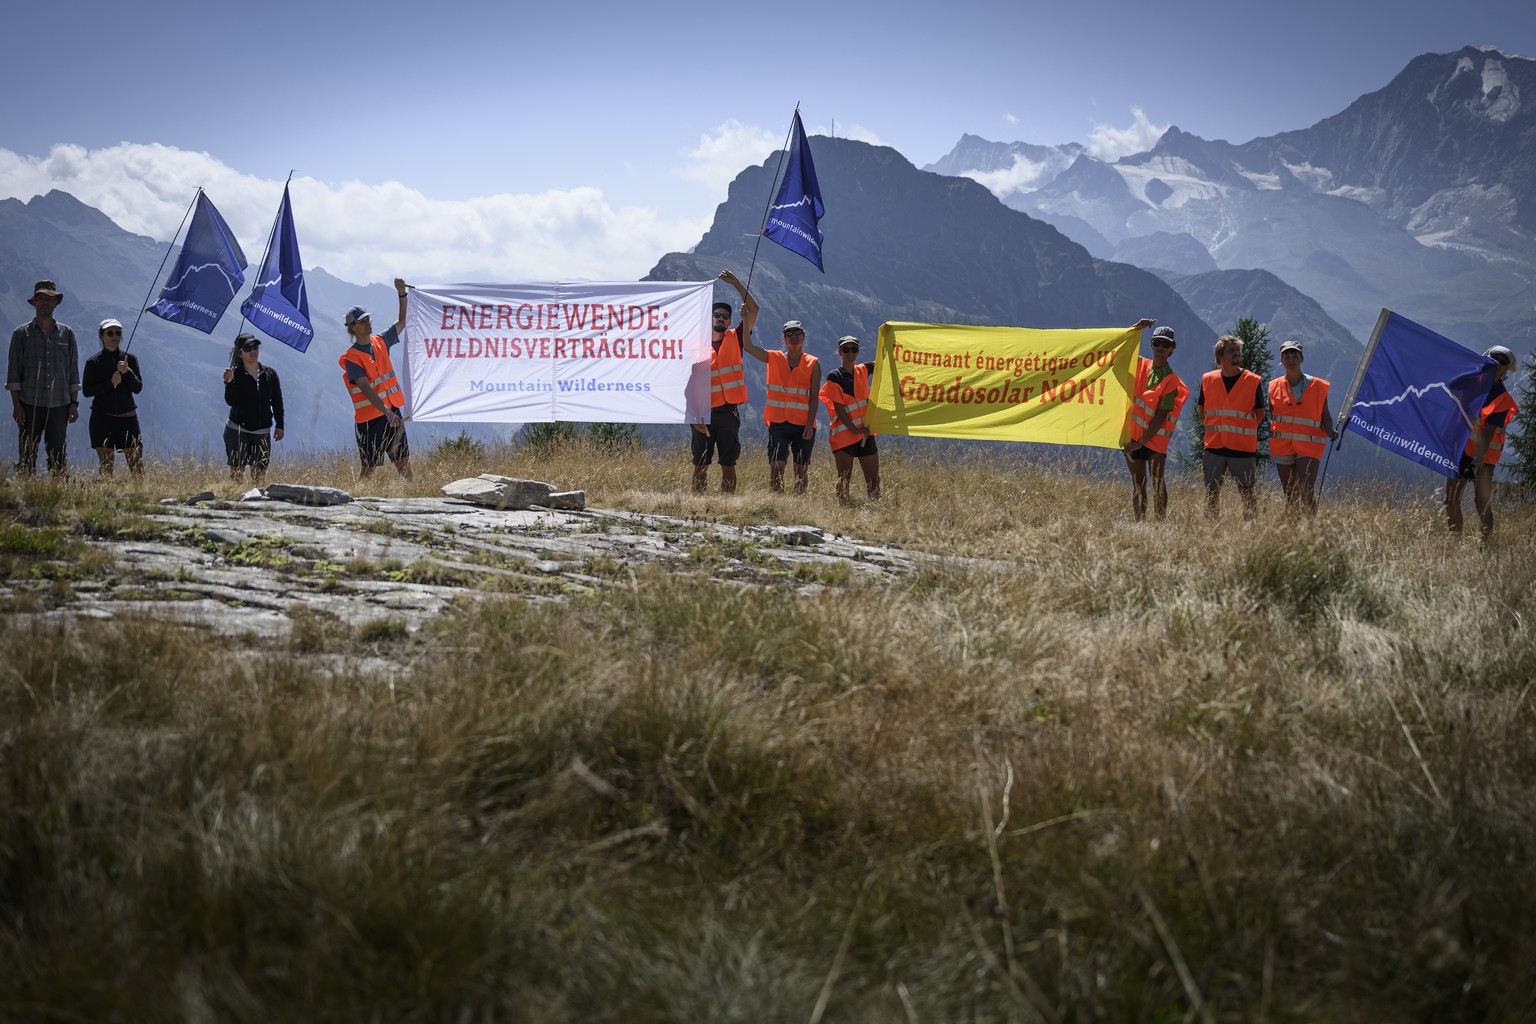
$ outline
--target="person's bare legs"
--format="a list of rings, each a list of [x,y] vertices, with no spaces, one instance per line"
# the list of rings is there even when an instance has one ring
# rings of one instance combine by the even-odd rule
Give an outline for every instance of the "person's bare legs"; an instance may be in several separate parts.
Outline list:
[[[845,503],[851,501],[850,494],[851,475],[855,459],[846,449],[837,449],[833,454],[837,474],[836,495],[839,500]]]
[[[1459,477],[1446,480],[1444,504],[1448,528],[1454,534],[1461,534],[1464,524],[1461,504],[1465,481]]]
[[[1299,482],[1296,464],[1290,464],[1276,463],[1275,468],[1286,499],[1287,513],[1294,512],[1299,496]]]
[[[1145,461],[1132,458],[1127,455],[1127,462],[1132,477],[1133,495],[1133,517],[1135,521],[1144,521],[1147,508],[1147,467]]]
[[[878,452],[871,455],[860,457],[858,461],[865,480],[867,497],[871,500],[878,500],[881,495],[881,487]]]
[[[1308,517],[1315,517],[1317,510],[1317,502],[1315,488],[1320,463],[1318,459],[1307,457],[1298,457],[1295,468],[1301,505]]]
[[[1160,520],[1165,518],[1167,509],[1168,499],[1165,477],[1166,454],[1154,453],[1147,459],[1152,487],[1152,504],[1154,516]],[[1146,506],[1143,497],[1143,515]]]
[[[1484,472],[1480,466],[1474,482],[1474,503],[1480,520],[1482,537],[1486,540],[1494,531],[1494,518],[1491,501],[1493,476],[1491,472]]]

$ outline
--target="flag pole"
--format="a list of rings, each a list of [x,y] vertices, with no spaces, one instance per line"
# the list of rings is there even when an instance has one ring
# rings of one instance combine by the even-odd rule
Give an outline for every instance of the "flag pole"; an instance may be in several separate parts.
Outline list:
[[[168,247],[144,300],[138,312],[133,326],[126,341],[121,345],[125,354],[130,347],[143,314],[149,304],[149,298],[153,295],[155,287],[178,237],[195,207],[199,197],[203,194],[203,189],[199,186],[195,188],[194,196]]]
[[[266,267],[268,258],[277,233],[281,217],[282,207],[280,202],[278,213],[274,216],[274,220],[261,261],[258,265],[258,276]],[[243,310],[243,303],[240,325],[240,330],[237,330],[237,337],[247,322]],[[284,187],[286,192],[291,181],[294,170],[291,169]],[[258,281],[258,286],[262,283]]]
[[[1379,344],[1384,328],[1392,312],[1383,306],[1369,340],[1363,351],[1355,373],[1345,394],[1338,426],[1338,437],[1330,448],[1323,464],[1322,471],[1317,490],[1320,495],[1326,481],[1328,465],[1333,452],[1339,449],[1342,445],[1350,413],[1364,376]]]
[[[781,159],[771,182],[762,220],[755,242],[746,285],[749,292],[761,240],[766,228],[774,197],[778,189],[780,173],[787,158],[794,129],[794,119],[798,117],[799,101],[796,105],[781,153]]]

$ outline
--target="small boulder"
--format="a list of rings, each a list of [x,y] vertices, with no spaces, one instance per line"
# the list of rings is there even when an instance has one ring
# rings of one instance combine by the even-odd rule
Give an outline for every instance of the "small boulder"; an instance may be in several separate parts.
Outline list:
[[[573,491],[557,492],[550,494],[547,500],[542,503],[544,507],[551,510],[574,511],[580,511],[585,509],[585,493],[582,489]]]
[[[507,477],[494,474],[482,474],[477,477],[458,480],[443,486],[442,491],[445,495],[500,510],[523,510],[546,504],[555,488],[548,483]]]
[[[767,528],[767,533],[779,539],[785,546],[812,546],[821,544],[824,540],[824,535],[822,531],[814,527],[801,525],[802,526],[777,526]]]
[[[265,496],[269,499],[314,506],[333,506],[351,502],[353,498],[349,493],[339,489],[327,487],[275,483],[264,486]]]

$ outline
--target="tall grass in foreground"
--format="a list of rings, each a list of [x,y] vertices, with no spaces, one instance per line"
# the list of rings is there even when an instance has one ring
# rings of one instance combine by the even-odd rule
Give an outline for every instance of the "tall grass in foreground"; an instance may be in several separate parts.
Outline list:
[[[372,494],[432,494],[443,480],[486,470],[587,488],[591,503],[724,521],[806,523],[953,557],[894,585],[746,591],[650,570],[607,592],[543,606],[503,599],[465,604],[417,636],[359,632],[319,652],[227,642],[157,621],[60,627],[13,621],[0,638],[0,1019],[672,1021],[1527,1020],[1536,1014],[1536,642],[1527,628],[1536,563],[1530,508],[1505,507],[1492,544],[1448,539],[1429,501],[1390,504],[1370,493],[1329,494],[1317,522],[1286,520],[1269,500],[1258,523],[1204,520],[1195,488],[1177,485],[1168,523],[1130,524],[1126,484],[1039,471],[1022,460],[888,458],[885,502],[840,507],[824,466],[807,499],[768,494],[745,458],[740,495],[688,495],[686,457],[641,453],[610,459],[576,447],[544,456],[497,450],[492,465],[442,466],[423,458],[411,484],[380,471]],[[158,469],[142,482],[0,485],[0,506],[22,535],[99,536],[124,493],[192,492],[208,476]],[[272,477],[355,487],[341,458]],[[17,571],[42,554],[14,552]]]

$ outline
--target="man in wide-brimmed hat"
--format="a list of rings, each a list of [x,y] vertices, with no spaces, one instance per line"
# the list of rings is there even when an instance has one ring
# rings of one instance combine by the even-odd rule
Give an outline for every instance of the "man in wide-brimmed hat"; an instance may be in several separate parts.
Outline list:
[[[12,394],[13,418],[20,430],[18,472],[29,475],[35,472],[39,440],[45,443],[50,472],[59,477],[67,471],[66,427],[78,419],[79,363],[76,336],[70,327],[55,320],[53,314],[64,298],[52,280],[39,280],[29,301],[37,313],[32,320],[14,329],[9,346],[6,388]]]

